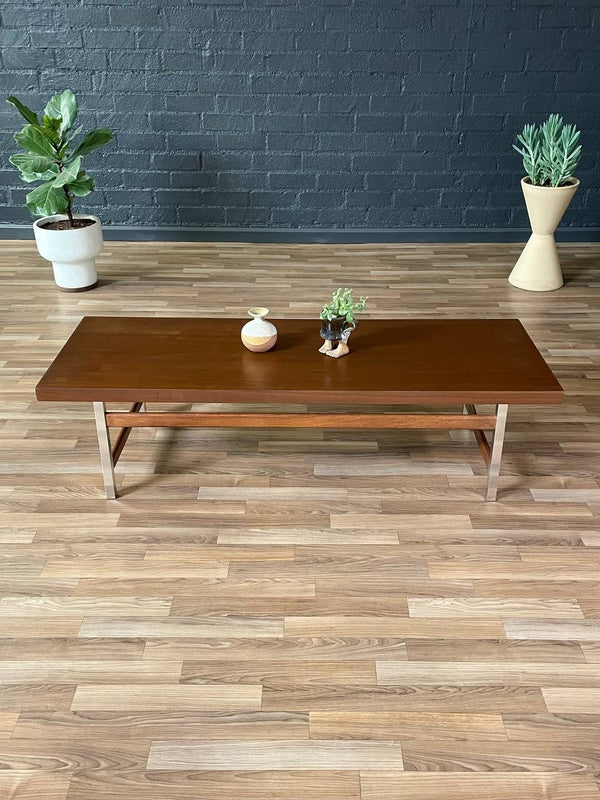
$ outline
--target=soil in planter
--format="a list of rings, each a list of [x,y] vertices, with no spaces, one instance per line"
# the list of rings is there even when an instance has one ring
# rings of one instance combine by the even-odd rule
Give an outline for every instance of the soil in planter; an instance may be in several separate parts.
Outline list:
[[[41,228],[49,230],[67,230],[84,228],[94,224],[96,220],[90,219],[75,219],[72,226],[70,225],[68,220],[52,221],[39,226]]]

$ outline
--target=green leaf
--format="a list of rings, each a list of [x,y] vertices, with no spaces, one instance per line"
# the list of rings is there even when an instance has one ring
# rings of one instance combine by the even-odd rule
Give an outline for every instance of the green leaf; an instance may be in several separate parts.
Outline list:
[[[57,188],[62,187],[76,180],[80,170],[81,158],[80,156],[76,158],[62,170],[53,182],[53,186]]]
[[[95,189],[95,182],[93,178],[85,174],[85,172],[81,172],[75,181],[69,183],[68,190],[74,195],[78,197],[83,197],[87,195]]]
[[[56,152],[51,143],[41,130],[33,125],[26,125],[22,130],[14,135],[15,141],[25,150],[35,154],[48,157],[54,159],[56,158]]]
[[[92,131],[85,135],[73,152],[72,156],[86,155],[105,145],[113,139],[113,134],[108,128],[99,128]]]
[[[54,119],[44,115],[42,122],[41,132],[55,145],[60,146],[63,137],[60,131],[61,121],[60,119]]]
[[[63,92],[55,94],[47,104],[44,110],[44,115],[53,119],[58,119],[62,121],[59,128],[61,135],[70,130],[78,114],[77,100],[73,92],[69,89],[65,89]]]
[[[19,169],[24,172],[31,173],[42,173],[49,169],[54,164],[54,160],[47,156],[43,156],[29,153],[19,153],[10,156],[9,161]]]
[[[43,173],[32,173],[20,172],[20,179],[27,183],[31,183],[42,180],[44,181],[53,180],[57,174],[58,170],[56,167],[56,171],[48,170]]]
[[[64,142],[60,150],[59,154],[61,158],[64,156],[68,148],[76,136],[81,133],[83,126],[78,126],[75,130],[71,132],[70,136],[64,140]]]
[[[67,208],[68,200],[66,194],[63,189],[54,187],[53,181],[49,181],[40,185],[26,196],[26,204],[32,214],[39,216],[49,216],[55,214],[64,212]]]
[[[27,183],[31,183],[37,181],[54,179],[58,173],[58,165],[51,159],[45,156],[40,156],[32,154],[19,154],[12,155],[9,160],[20,170],[20,176],[23,181]]]
[[[6,101],[14,106],[25,119],[29,124],[39,125],[37,114],[29,108],[20,101],[14,96],[10,94]]]

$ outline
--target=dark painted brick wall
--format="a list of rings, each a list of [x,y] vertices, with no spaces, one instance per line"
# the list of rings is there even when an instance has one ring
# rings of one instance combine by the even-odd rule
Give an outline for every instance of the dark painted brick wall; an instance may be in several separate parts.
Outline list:
[[[519,188],[520,162],[509,146],[524,123],[558,111],[582,127],[585,156],[578,172],[583,184],[564,222],[574,226],[598,226],[598,176],[600,56],[600,5],[594,0],[185,0],[18,0],[1,0],[1,92],[14,92],[36,108],[54,91],[69,86],[78,94],[84,123],[111,126],[117,141],[102,153],[89,157],[87,166],[101,188],[78,207],[97,211],[106,223],[153,226],[396,227],[502,227],[527,225]],[[22,206],[25,193],[8,161],[17,117],[8,106],[0,111],[0,222],[27,222],[31,218]]]

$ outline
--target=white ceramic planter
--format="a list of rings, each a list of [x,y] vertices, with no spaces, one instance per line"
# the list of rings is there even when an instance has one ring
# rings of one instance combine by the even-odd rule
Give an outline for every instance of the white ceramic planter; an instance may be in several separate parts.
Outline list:
[[[269,313],[269,309],[264,307],[249,308],[248,313],[253,319],[245,324],[242,328],[241,333],[241,338],[242,342],[246,348],[254,352],[265,352],[271,349],[275,344],[277,340],[277,329],[272,323],[264,319]]]
[[[508,278],[509,282],[516,287],[532,291],[550,291],[560,288],[564,283],[554,237],[554,233],[579,185],[579,180],[574,178],[569,185],[558,187],[533,186],[528,178],[522,178],[521,184],[532,229],[532,234]]]
[[[59,289],[69,292],[77,292],[86,291],[95,287],[97,283],[97,275],[95,259],[102,249],[103,243],[101,222],[98,217],[88,214],[74,214],[74,219],[94,219],[94,224],[83,228],[62,230],[51,230],[40,227],[46,223],[67,219],[66,215],[60,214],[42,218],[34,222],[33,226],[37,247],[41,256],[52,263],[55,281]]]

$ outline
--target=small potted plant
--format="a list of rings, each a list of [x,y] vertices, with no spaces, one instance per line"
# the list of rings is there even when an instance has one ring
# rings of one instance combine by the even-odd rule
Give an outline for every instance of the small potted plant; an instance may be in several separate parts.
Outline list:
[[[349,353],[348,340],[350,335],[357,325],[355,314],[362,312],[366,307],[367,297],[362,297],[356,302],[353,297],[353,290],[349,288],[338,288],[332,295],[331,301],[323,306],[320,316],[322,322],[320,334],[324,342],[318,351],[334,358],[338,358]],[[337,347],[333,346],[337,341]]]
[[[72,91],[68,89],[51,97],[39,119],[37,114],[12,95],[6,101],[15,107],[27,123],[14,137],[24,152],[10,156],[10,162],[20,170],[22,180],[27,183],[42,182],[26,195],[26,204],[32,214],[42,218],[35,221],[33,227],[38,249],[42,257],[52,262],[55,280],[59,289],[66,291],[85,291],[93,288],[97,282],[95,258],[101,250],[103,241],[100,218],[93,215],[73,214],[72,207],[74,197],[84,197],[94,190],[95,182],[82,168],[82,158],[111,141],[114,135],[106,128],[95,129],[80,137],[82,127],[73,128],[78,112],[77,101]]]
[[[532,291],[548,291],[560,288],[564,283],[553,234],[581,182],[573,176],[581,156],[580,131],[573,125],[565,125],[561,116],[554,114],[539,126],[527,124],[517,137],[518,143],[513,145],[514,149],[522,155],[526,177],[522,178],[521,184],[532,229],[532,234],[507,280],[514,286]]]

